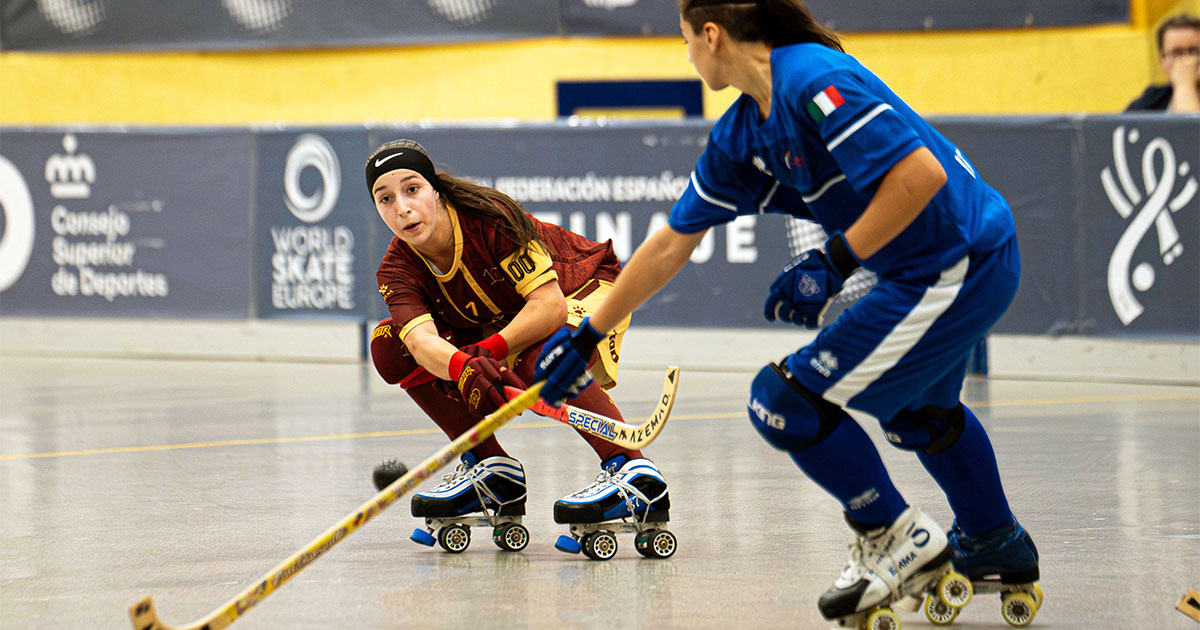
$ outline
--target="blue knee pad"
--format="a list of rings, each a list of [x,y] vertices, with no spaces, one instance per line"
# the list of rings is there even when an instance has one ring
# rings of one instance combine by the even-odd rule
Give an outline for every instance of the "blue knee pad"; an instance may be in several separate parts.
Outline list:
[[[895,446],[905,450],[918,451],[931,455],[939,453],[951,447],[963,433],[965,422],[965,412],[961,403],[950,409],[928,406],[915,411],[903,410],[886,423],[881,423],[887,439]]]
[[[843,417],[843,410],[811,392],[793,378],[786,368],[771,362],[757,374],[751,386],[748,413],[752,424],[769,444],[784,451],[795,452],[819,443],[833,432]]]

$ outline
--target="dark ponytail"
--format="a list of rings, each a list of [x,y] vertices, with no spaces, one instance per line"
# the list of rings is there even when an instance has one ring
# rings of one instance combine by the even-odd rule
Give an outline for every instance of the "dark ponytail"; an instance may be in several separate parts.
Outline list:
[[[798,43],[816,43],[840,51],[844,50],[838,36],[830,29],[818,21],[806,5],[799,0],[677,0],[682,16],[697,33],[707,21],[722,25],[736,40],[750,42],[762,42],[773,48]]]
[[[437,174],[438,182],[437,188],[443,199],[460,212],[478,215],[518,246],[519,250],[525,250],[535,241],[549,252],[549,249],[541,240],[529,216],[517,202],[505,193],[438,170]]]

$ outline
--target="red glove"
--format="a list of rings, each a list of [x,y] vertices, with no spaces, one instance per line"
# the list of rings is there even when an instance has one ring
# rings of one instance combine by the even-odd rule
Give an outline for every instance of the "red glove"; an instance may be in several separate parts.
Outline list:
[[[454,378],[469,412],[473,417],[482,418],[503,406],[508,401],[503,389],[506,385],[522,389],[526,387],[517,376],[500,362],[485,356],[473,356],[461,351],[453,355],[450,362],[450,375]],[[455,374],[456,368],[459,373]]]

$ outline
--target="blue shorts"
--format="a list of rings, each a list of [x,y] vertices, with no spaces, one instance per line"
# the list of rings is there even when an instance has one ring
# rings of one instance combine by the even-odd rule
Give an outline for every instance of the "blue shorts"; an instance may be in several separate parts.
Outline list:
[[[1013,301],[1019,281],[1020,257],[1015,237],[994,251],[970,255],[926,282],[880,278],[879,284],[819,333],[814,341],[786,358],[788,369],[805,387],[841,407],[864,412],[885,423],[902,410],[914,410],[931,405],[947,409],[957,405],[972,350]]]

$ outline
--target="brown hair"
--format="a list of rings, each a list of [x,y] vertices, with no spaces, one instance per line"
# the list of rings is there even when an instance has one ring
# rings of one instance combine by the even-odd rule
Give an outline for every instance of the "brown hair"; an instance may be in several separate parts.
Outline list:
[[[1200,18],[1186,13],[1184,13],[1169,18],[1161,23],[1156,32],[1158,50],[1161,55],[1163,52],[1163,45],[1165,32],[1169,29],[1176,28],[1190,28],[1200,31]]]
[[[460,213],[477,215],[484,221],[498,230],[522,250],[527,250],[532,242],[536,242],[549,252],[550,248],[540,238],[530,216],[518,202],[502,192],[437,169],[434,180],[429,182],[440,194],[442,203],[451,205]],[[373,152],[372,156],[397,148],[408,149],[419,153],[429,160],[429,155],[423,146],[413,140],[403,139],[384,144]]]
[[[844,52],[839,38],[833,31],[818,21],[806,5],[799,0],[677,0],[681,14],[695,32],[699,31],[707,21],[722,25],[736,40],[750,42],[761,41],[773,48],[798,43],[815,43]]]

